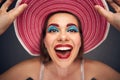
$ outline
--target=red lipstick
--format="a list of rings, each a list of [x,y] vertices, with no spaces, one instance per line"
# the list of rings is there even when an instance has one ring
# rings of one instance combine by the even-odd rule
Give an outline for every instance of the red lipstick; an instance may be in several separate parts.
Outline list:
[[[70,56],[72,48],[73,48],[72,45],[66,44],[59,44],[55,46],[55,51],[57,56],[61,59],[66,59]]]

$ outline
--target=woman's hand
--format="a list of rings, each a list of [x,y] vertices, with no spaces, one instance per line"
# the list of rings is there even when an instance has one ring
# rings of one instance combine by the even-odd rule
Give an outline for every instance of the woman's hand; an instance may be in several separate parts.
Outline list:
[[[110,11],[105,10],[105,9],[98,5],[95,6],[96,10],[103,16],[109,21],[107,22],[110,22],[114,27],[120,31],[120,5],[119,7],[120,3],[120,0],[105,0],[112,6],[110,7],[114,7],[112,8],[117,12],[115,13],[114,13]]]
[[[0,35],[5,32],[10,25],[14,20],[14,19],[22,13],[27,6],[27,4],[23,4],[7,12],[8,7],[10,6],[13,1],[14,0],[6,0],[6,2],[1,6],[0,11]],[[2,0],[0,0],[1,3]]]

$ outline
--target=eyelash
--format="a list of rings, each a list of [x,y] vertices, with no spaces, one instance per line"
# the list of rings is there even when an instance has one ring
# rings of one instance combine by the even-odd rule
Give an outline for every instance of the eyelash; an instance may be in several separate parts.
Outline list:
[[[75,27],[77,26],[70,26],[67,31],[68,32],[79,32],[79,30]]]
[[[69,32],[79,32],[74,29],[70,29],[66,31]]]
[[[59,32],[59,30],[54,26],[50,26],[48,29],[48,31],[49,33],[54,32]]]
[[[74,26],[69,26],[67,30],[67,32],[79,32],[78,28],[75,27],[77,26],[72,25]],[[59,32],[58,28],[55,27],[57,26],[50,26],[47,31],[50,33],[55,32]]]

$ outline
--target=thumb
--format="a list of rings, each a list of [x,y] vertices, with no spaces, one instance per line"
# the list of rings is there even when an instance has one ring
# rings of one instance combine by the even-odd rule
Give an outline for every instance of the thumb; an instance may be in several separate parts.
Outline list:
[[[95,9],[98,11],[100,15],[104,16],[109,22],[111,22],[113,13],[104,9],[104,8],[99,5],[95,5]]]

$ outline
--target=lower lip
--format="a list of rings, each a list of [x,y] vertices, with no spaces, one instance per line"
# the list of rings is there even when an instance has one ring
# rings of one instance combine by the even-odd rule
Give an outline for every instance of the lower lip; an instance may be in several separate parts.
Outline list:
[[[65,59],[69,58],[70,54],[71,53],[61,54],[58,53],[57,56],[61,59]]]

